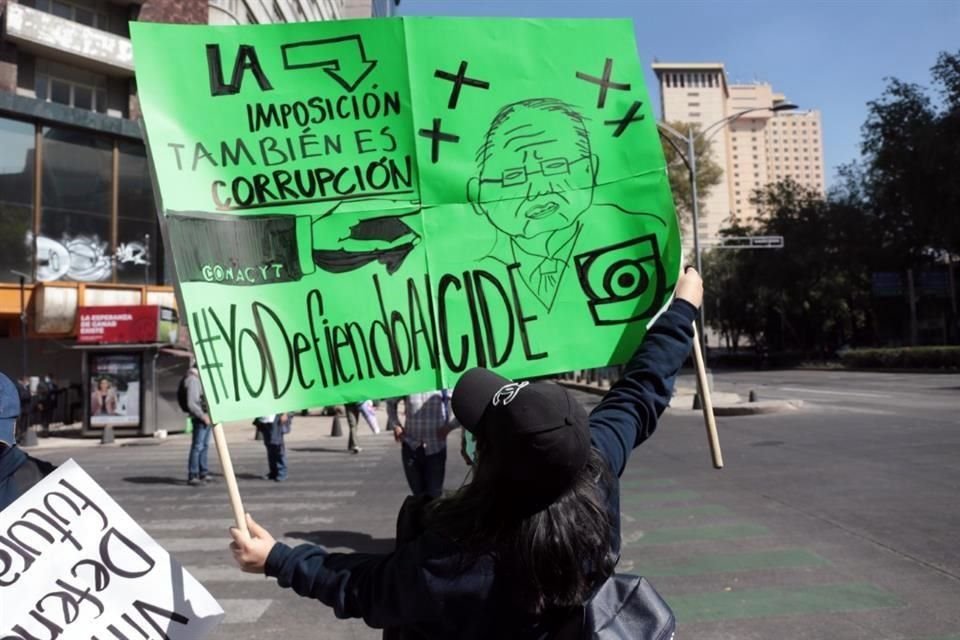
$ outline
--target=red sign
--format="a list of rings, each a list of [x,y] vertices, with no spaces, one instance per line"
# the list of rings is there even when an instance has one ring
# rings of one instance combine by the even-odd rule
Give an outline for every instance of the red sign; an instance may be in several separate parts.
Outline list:
[[[79,307],[79,330],[77,339],[79,343],[120,344],[137,343],[153,343],[157,341],[160,306],[140,305],[142,306],[123,306]]]

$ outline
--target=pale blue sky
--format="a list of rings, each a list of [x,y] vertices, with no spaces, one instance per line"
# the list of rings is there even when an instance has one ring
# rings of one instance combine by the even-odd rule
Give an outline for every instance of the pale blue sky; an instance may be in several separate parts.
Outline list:
[[[685,62],[696,61],[724,62],[730,82],[766,81],[803,109],[819,109],[822,114],[827,182],[832,183],[837,166],[859,157],[860,128],[866,117],[866,103],[881,96],[887,76],[929,85],[929,70],[941,50],[960,51],[960,0],[803,0],[797,1],[711,0],[401,0],[400,15],[515,16],[544,17],[628,17],[634,19],[639,54],[647,70],[647,82],[652,95],[657,95],[655,77],[648,67],[653,60]]]

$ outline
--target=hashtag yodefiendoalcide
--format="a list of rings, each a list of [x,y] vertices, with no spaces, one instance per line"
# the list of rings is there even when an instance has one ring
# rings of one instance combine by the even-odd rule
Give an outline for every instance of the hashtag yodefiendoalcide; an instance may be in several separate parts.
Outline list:
[[[199,368],[203,373],[207,398],[215,406],[249,399],[295,397],[312,388],[333,389],[359,380],[400,377],[419,370],[444,368],[456,374],[474,366],[496,367],[516,356],[531,362],[548,357],[547,351],[539,350],[536,332],[538,316],[523,308],[517,281],[518,264],[508,266],[504,280],[485,270],[473,270],[432,278],[428,275],[405,279],[402,304],[390,305],[385,300],[380,278],[371,276],[377,304],[376,313],[363,322],[350,315],[357,305],[327,299],[319,289],[309,289],[299,304],[286,302],[281,310],[257,300],[247,305],[229,304],[191,309],[189,320]]]

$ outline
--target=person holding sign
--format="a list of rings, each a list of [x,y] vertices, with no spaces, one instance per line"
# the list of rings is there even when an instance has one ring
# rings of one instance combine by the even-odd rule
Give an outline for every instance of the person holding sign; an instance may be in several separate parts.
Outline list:
[[[31,457],[16,446],[15,434],[17,420],[20,415],[21,407],[20,395],[17,387],[9,377],[0,372],[0,512],[55,469],[51,463]]]
[[[249,534],[233,528],[231,550],[242,570],[276,577],[279,585],[332,606],[338,618],[360,617],[371,627],[397,629],[407,638],[503,638],[582,637],[584,620],[596,620],[591,602],[597,593],[605,594],[604,604],[609,604],[611,580],[620,551],[619,480],[632,450],[651,436],[672,395],[674,378],[692,348],[693,322],[704,293],[699,275],[690,269],[679,278],[674,300],[650,328],[618,381],[589,416],[567,389],[550,383],[513,382],[481,367],[465,372],[454,388],[452,409],[459,422],[477,438],[477,452],[472,481],[450,496],[430,502],[417,519],[401,512],[400,521],[424,523],[418,532],[400,532],[397,551],[389,554],[334,554],[309,543],[293,548],[277,541],[248,515]],[[667,609],[667,634],[674,623]]]

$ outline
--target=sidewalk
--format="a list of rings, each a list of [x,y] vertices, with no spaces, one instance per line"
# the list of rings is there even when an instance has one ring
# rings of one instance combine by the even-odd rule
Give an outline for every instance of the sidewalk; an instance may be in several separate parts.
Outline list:
[[[715,416],[740,416],[766,414],[798,410],[804,405],[802,400],[765,400],[752,402],[738,394],[718,390],[716,384],[711,383],[713,387],[711,398]],[[680,412],[701,412],[700,407],[694,408],[694,401],[696,394],[696,381],[693,374],[679,375],[669,409]],[[610,388],[610,380],[602,380],[598,383],[580,382],[558,379],[557,382],[570,388],[597,395],[604,395]]]
[[[66,448],[119,447],[162,445],[167,442],[182,439],[189,439],[191,435],[182,431],[170,432],[163,436],[125,436],[116,432],[114,442],[107,444],[101,444],[99,436],[81,437],[79,423],[52,427],[49,436],[38,436],[38,445],[24,449],[28,452],[37,452],[44,449]],[[315,438],[318,434],[327,435],[331,433],[333,417],[320,415],[320,409],[316,409],[311,415],[303,416],[298,413],[294,415],[292,432],[284,438],[288,443]],[[248,431],[252,440],[254,436],[254,430],[251,419],[224,423],[224,430],[232,434]],[[386,404],[382,401],[376,409],[377,420],[382,433],[387,423]],[[358,440],[362,443],[363,439],[374,435],[361,416],[358,426]],[[348,428],[346,417],[340,416],[341,427],[345,443]]]

